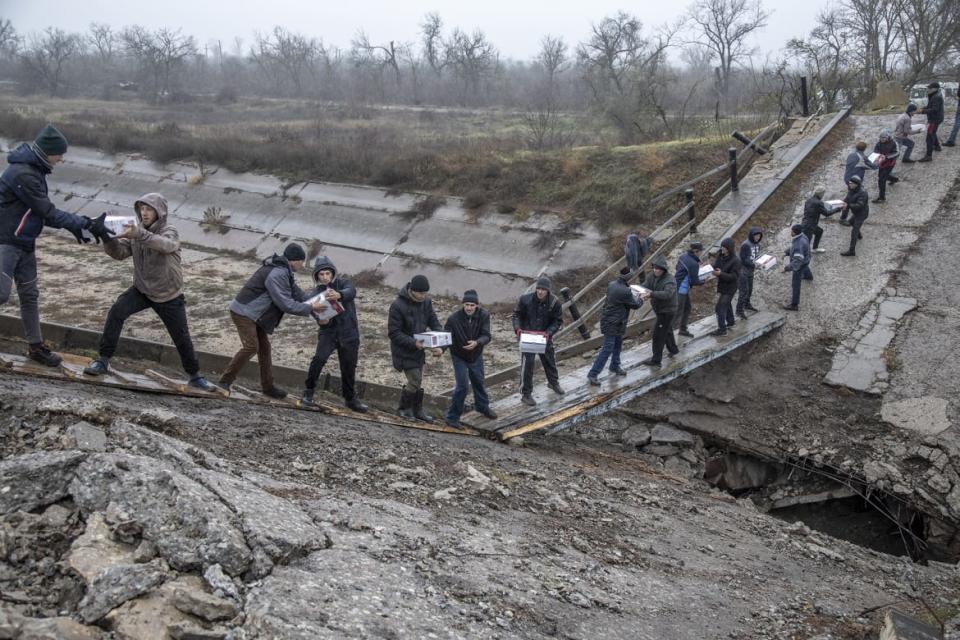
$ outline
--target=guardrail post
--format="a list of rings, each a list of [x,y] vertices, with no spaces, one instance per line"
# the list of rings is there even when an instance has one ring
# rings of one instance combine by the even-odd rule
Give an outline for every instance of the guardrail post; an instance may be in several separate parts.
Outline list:
[[[694,200],[694,189],[687,189],[685,192],[686,201],[689,206],[688,215],[688,220],[694,223],[690,229],[690,233],[696,233],[697,229],[696,222],[696,214]]]
[[[729,163],[728,161],[729,167],[731,190],[733,192],[737,192],[739,187],[738,184],[738,175],[737,152],[736,148],[732,147],[728,149]]]
[[[581,315],[575,303],[570,303],[569,308],[570,313],[574,321],[580,320]],[[583,339],[590,339],[590,330],[582,323],[578,328],[579,332]],[[571,297],[569,288],[565,287],[559,291],[565,302],[570,302]]]
[[[808,90],[807,87],[807,77],[803,75],[800,79],[801,100],[802,110],[802,114],[805,118],[809,116]]]

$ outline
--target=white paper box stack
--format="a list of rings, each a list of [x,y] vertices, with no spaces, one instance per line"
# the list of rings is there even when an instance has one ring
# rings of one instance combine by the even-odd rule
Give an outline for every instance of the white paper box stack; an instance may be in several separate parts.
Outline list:
[[[925,125],[921,124],[911,124],[911,133],[916,134],[923,133],[926,129]]]
[[[519,346],[521,353],[533,353],[540,354],[545,353],[547,347],[548,341],[547,335],[543,332],[521,331]]]
[[[755,264],[765,271],[772,269],[777,263],[777,258],[769,254],[762,254],[755,262]]]
[[[652,291],[641,285],[630,285],[630,287],[636,300],[639,301],[644,298],[649,296]]]
[[[434,331],[429,331],[427,332],[414,334],[414,339],[422,342],[425,348],[434,348],[452,345],[452,336],[450,332]]]
[[[830,208],[830,210],[835,212],[843,208],[844,202],[843,200],[828,200],[823,203]]]
[[[124,232],[124,227],[136,224],[136,219],[132,216],[119,216],[107,215],[104,220],[104,224],[106,228],[118,235]]]
[[[318,312],[316,311],[312,312],[313,317],[319,320],[329,320],[333,318],[344,310],[339,301],[328,301],[326,298],[326,290],[306,300],[305,303],[313,305],[316,302],[322,302],[326,304],[326,308]]]
[[[878,153],[874,152],[876,153],[871,153],[868,157],[868,159],[871,163],[876,164],[881,160],[884,158],[883,154]]]
[[[707,264],[700,267],[699,272],[699,277],[701,282],[705,282],[713,278],[713,267],[711,264]]]

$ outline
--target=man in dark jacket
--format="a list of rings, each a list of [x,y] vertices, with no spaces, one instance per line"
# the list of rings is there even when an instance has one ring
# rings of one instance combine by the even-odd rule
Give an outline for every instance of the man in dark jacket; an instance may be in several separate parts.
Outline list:
[[[710,335],[719,336],[726,335],[727,329],[735,324],[735,319],[732,303],[733,297],[737,291],[741,268],[740,258],[735,254],[735,240],[729,237],[722,240],[719,254],[713,264],[713,273],[717,280],[718,299],[715,309],[719,328]]]
[[[650,291],[649,297],[652,308],[656,315],[656,324],[653,331],[652,342],[652,356],[641,363],[645,365],[657,367],[661,366],[663,351],[665,345],[671,358],[679,352],[672,329],[674,315],[677,309],[676,281],[668,272],[666,260],[659,256],[652,261],[652,273],[648,275],[643,286]]]
[[[879,194],[877,198],[872,201],[875,203],[881,203],[885,202],[886,187],[888,182],[893,185],[900,181],[898,177],[892,175],[893,169],[895,168],[899,154],[899,148],[897,144],[894,140],[892,134],[888,129],[883,129],[879,135],[879,139],[874,148],[874,153],[880,154],[878,177],[878,184]]]
[[[38,301],[39,297],[35,243],[45,227],[68,229],[81,244],[90,240],[83,237],[83,230],[88,230],[99,242],[113,235],[103,224],[106,213],[95,220],[60,210],[53,205],[48,196],[47,175],[63,160],[68,144],[64,136],[52,125],[47,125],[32,143],[23,143],[8,155],[8,166],[0,176],[0,284],[0,305],[6,303],[15,283],[17,289],[25,338],[29,345],[28,357],[49,367],[59,367],[61,358],[44,345],[41,332]]]
[[[473,387],[475,411],[490,419],[496,419],[497,415],[490,408],[484,380],[483,347],[491,341],[490,314],[479,306],[479,297],[476,291],[471,289],[465,292],[462,299],[462,308],[450,315],[445,324],[444,330],[451,333],[452,343],[450,351],[455,377],[455,388],[445,417],[446,425],[460,429],[460,421],[469,387]]]
[[[624,267],[616,280],[611,281],[608,285],[600,322],[601,333],[604,337],[602,345],[587,376],[590,385],[600,385],[597,378],[609,358],[610,360],[610,372],[620,376],[626,375],[620,364],[623,337],[626,331],[627,321],[631,310],[640,308],[641,303],[634,295],[628,283],[633,274],[629,267]]]
[[[423,411],[422,369],[425,363],[424,344],[412,336],[428,331],[440,331],[441,327],[433,308],[432,301],[428,296],[430,282],[424,275],[416,275],[401,290],[389,309],[388,328],[393,366],[397,370],[404,373],[406,381],[401,390],[398,412],[401,417],[429,422],[433,422],[433,418]],[[434,357],[440,357],[442,350],[435,348],[430,350]]]
[[[282,256],[274,255],[264,261],[261,266],[248,280],[229,306],[230,316],[237,329],[242,347],[235,355],[221,376],[218,384],[228,391],[243,367],[255,354],[258,359],[262,393],[269,397],[282,400],[288,393],[274,384],[272,369],[270,335],[279,324],[285,313],[307,317],[314,311],[322,310],[322,303],[305,304],[306,295],[295,282],[294,272],[302,268],[307,256],[300,245],[292,243],[284,249]]]
[[[845,162],[845,166],[844,183],[848,182],[852,176],[857,176],[863,181],[866,169],[876,170],[877,166],[868,159],[866,153],[867,144],[863,141],[858,141],[855,146],[855,150],[848,155]]]
[[[956,144],[957,137],[960,132],[960,90],[954,95],[957,99],[957,105],[954,122],[948,139],[944,144],[944,146],[954,147]]]
[[[792,272],[792,298],[789,304],[784,305],[784,310],[799,311],[799,305],[802,280],[812,280],[813,277],[809,267],[811,256],[809,241],[803,230],[802,226],[796,224],[791,227],[791,246],[784,254],[789,257],[789,262],[784,268],[784,272]]]
[[[348,408],[359,413],[366,413],[369,408],[356,397],[356,371],[359,355],[360,337],[355,303],[356,289],[349,279],[338,273],[335,266],[327,256],[319,256],[314,260],[313,275],[315,289],[309,294],[308,299],[323,292],[327,301],[339,303],[344,310],[332,318],[324,320],[316,319],[319,326],[316,350],[310,364],[301,403],[308,406],[315,406],[314,398],[317,381],[330,355],[336,350],[339,364],[342,395]]]
[[[552,284],[548,277],[542,276],[536,281],[535,292],[522,295],[519,299],[513,314],[512,321],[515,333],[519,339],[521,331],[538,331],[547,333],[548,342],[545,352],[539,355],[550,389],[560,395],[565,394],[559,383],[559,372],[557,368],[552,338],[562,326],[562,304],[550,291]],[[536,401],[532,398],[533,380],[533,371],[536,353],[524,353],[521,357],[521,401],[528,406],[536,406]]]
[[[916,161],[910,158],[911,153],[915,145],[911,138],[914,134],[912,128],[912,116],[917,110],[917,105],[910,101],[907,105],[904,113],[900,114],[895,122],[894,137],[899,147],[903,150],[902,161],[905,163],[913,163]]]
[[[652,245],[652,239],[644,234],[640,231],[628,235],[625,244],[625,257],[629,270],[634,274],[638,274],[646,256]],[[643,280],[643,274],[638,275]]]
[[[756,264],[756,260],[763,254],[759,246],[763,236],[763,231],[758,227],[751,227],[747,238],[740,246],[739,258],[742,266],[738,285],[739,293],[736,308],[737,316],[746,319],[745,310],[758,311],[752,306],[751,301]]]
[[[842,252],[840,256],[856,256],[855,249],[858,240],[862,238],[861,228],[869,214],[869,197],[867,191],[863,188],[860,180],[855,176],[848,182],[848,192],[844,199],[844,216],[848,211],[851,215],[851,222],[847,224],[851,227],[851,239],[848,251]]]
[[[941,151],[941,146],[937,134],[938,129],[944,118],[944,104],[943,97],[940,91],[940,84],[937,82],[933,82],[928,85],[928,98],[926,106],[919,111],[926,115],[927,120],[925,157],[920,159],[918,162],[930,162],[934,151]]]
[[[823,199],[826,189],[823,185],[817,185],[812,196],[805,201],[804,206],[802,222],[803,233],[806,235],[807,239],[813,243],[813,252],[822,253],[826,250],[818,248],[824,229],[818,225],[821,216],[830,216],[837,212],[825,204]]]
[[[690,298],[690,291],[692,287],[702,285],[699,275],[699,270],[701,266],[700,258],[704,246],[699,242],[691,242],[688,251],[681,255],[678,259],[675,272],[675,278],[677,290],[677,301],[678,309],[674,321],[674,328],[679,328],[678,334],[682,336],[693,337],[693,334],[688,331],[688,322],[692,309]]]

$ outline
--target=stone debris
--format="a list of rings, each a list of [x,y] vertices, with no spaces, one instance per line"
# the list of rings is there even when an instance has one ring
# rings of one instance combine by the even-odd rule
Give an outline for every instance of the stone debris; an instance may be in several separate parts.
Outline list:
[[[0,513],[4,514],[17,510],[32,511],[40,507],[55,503],[68,495],[73,470],[86,458],[83,453],[72,451],[65,452],[37,452],[0,461]]]
[[[70,425],[66,430],[67,444],[66,448],[77,448],[83,451],[88,451],[101,452],[106,450],[107,442],[107,437],[105,432],[100,428],[83,421]]]
[[[122,564],[110,566],[98,573],[89,584],[87,592],[78,605],[78,613],[87,624],[97,622],[113,609],[128,601],[148,591],[165,581],[167,577],[164,571],[154,564],[145,565],[139,564]]]
[[[182,612],[191,614],[210,622],[232,619],[240,612],[235,601],[218,597],[199,588],[193,583],[178,585],[174,590],[173,605]]]
[[[221,597],[228,597],[237,602],[241,601],[241,597],[235,583],[229,576],[225,574],[222,568],[219,564],[215,564],[208,567],[204,572],[203,577],[207,584],[216,596]]]

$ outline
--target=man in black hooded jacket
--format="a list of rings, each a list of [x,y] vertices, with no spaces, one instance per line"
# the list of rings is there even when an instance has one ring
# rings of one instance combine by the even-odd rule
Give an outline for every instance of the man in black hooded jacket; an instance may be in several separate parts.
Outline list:
[[[423,411],[424,391],[422,387],[422,372],[425,362],[424,350],[428,347],[412,336],[429,331],[440,331],[441,327],[429,296],[429,281],[424,275],[416,275],[400,291],[389,309],[388,328],[393,366],[396,370],[404,373],[406,381],[401,390],[398,412],[400,416],[410,419],[415,418],[425,422],[433,422],[433,418]],[[441,357],[442,350],[434,347],[431,352],[434,357]]]
[[[512,318],[514,331],[519,339],[521,331],[540,331],[547,334],[548,340],[545,352],[540,357],[550,389],[562,396],[564,392],[559,383],[559,373],[556,363],[552,337],[562,327],[562,306],[558,299],[550,291],[552,284],[548,277],[542,276],[536,281],[535,292],[522,295],[519,299]],[[521,401],[528,406],[534,406],[537,402],[532,398],[533,374],[536,353],[523,353],[521,359]]]
[[[319,256],[314,260],[313,277],[316,286],[310,297],[326,292],[326,300],[339,303],[343,308],[342,312],[327,320],[316,319],[319,325],[317,347],[310,364],[301,401],[304,405],[313,406],[317,381],[330,355],[336,350],[339,364],[342,394],[347,408],[360,413],[367,413],[368,407],[358,400],[356,390],[356,368],[358,363],[360,339],[357,315],[355,305],[356,289],[349,279],[338,273],[335,266],[327,256]]]
[[[602,345],[587,376],[588,383],[595,386],[600,384],[597,377],[601,372],[608,359],[610,360],[610,372],[621,377],[628,374],[621,368],[621,352],[630,310],[639,309],[642,303],[635,297],[629,283],[633,275],[630,267],[623,267],[617,280],[611,281],[608,285],[600,322],[601,333],[604,337]]]
[[[944,101],[940,89],[940,84],[937,82],[933,82],[928,85],[928,98],[926,106],[920,109],[920,113],[925,114],[927,119],[926,137],[925,156],[918,161],[920,162],[931,162],[934,151],[941,151],[941,145],[938,138],[938,129],[944,120]]]
[[[483,347],[491,341],[490,318],[489,312],[479,306],[479,296],[476,290],[471,289],[464,292],[462,300],[462,308],[450,315],[445,324],[444,329],[451,333],[451,343],[450,353],[455,376],[455,388],[445,418],[446,425],[456,428],[462,427],[460,421],[469,387],[473,389],[475,410],[489,419],[497,419],[497,414],[489,407],[489,398],[486,390],[483,357]]]
[[[715,308],[718,324],[718,329],[711,334],[715,336],[721,336],[726,335],[727,329],[735,324],[735,320],[732,302],[733,298],[737,291],[741,268],[741,262],[735,251],[735,240],[729,237],[722,240],[719,254],[713,263],[714,275],[717,279],[718,300]]]
[[[848,192],[844,199],[844,212],[849,211],[851,215],[850,227],[851,225],[851,237],[848,251],[842,252],[840,256],[855,256],[857,241],[863,238],[861,229],[869,214],[869,197],[860,180],[855,175],[848,184]]]
[[[662,360],[663,348],[666,347],[671,358],[679,352],[672,329],[674,315],[677,310],[676,282],[674,277],[669,274],[666,260],[659,255],[651,261],[652,272],[648,274],[643,286],[650,291],[649,298],[657,319],[654,327],[652,339],[652,356],[641,363],[648,366],[659,367]]]

